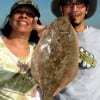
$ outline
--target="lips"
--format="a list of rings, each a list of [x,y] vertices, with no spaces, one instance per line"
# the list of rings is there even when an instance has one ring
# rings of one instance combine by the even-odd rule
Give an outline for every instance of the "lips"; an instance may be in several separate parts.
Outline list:
[[[76,18],[81,16],[81,13],[79,12],[74,12],[71,14],[71,18]]]
[[[29,25],[27,21],[22,20],[18,20],[20,21],[17,21],[18,25],[23,25],[24,26]]]
[[[71,18],[75,18],[80,17],[80,14],[73,14],[72,13]]]

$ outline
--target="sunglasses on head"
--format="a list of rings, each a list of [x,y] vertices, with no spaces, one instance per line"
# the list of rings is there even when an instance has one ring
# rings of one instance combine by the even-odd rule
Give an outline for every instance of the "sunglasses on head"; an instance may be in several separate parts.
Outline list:
[[[36,16],[35,13],[29,10],[25,9],[17,9],[12,13],[15,14],[24,14],[24,13],[29,17],[34,18]]]

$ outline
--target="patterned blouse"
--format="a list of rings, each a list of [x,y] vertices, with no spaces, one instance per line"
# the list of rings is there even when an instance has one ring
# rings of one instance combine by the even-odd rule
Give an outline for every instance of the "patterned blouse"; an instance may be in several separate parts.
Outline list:
[[[34,81],[31,74],[30,67],[30,63],[31,57],[35,47],[35,44],[30,45],[30,53],[28,57],[24,58],[19,58],[14,55],[6,46],[1,37],[0,38],[0,100],[40,100],[39,93],[36,89],[37,85]]]

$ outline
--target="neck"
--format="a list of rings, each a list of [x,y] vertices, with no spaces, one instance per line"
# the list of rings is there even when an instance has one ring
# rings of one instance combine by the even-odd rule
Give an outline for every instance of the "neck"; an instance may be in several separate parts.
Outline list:
[[[20,58],[25,57],[27,57],[29,54],[30,50],[29,46],[29,42],[23,38],[11,38],[3,37],[3,39],[7,47],[15,56]]]
[[[29,45],[29,42],[28,42],[30,34],[28,33],[19,32],[15,31],[14,32],[12,31],[9,37],[5,37],[5,41],[6,39],[7,43],[10,43],[10,45],[14,45],[18,46],[16,45],[21,46],[19,45],[24,46]]]
[[[8,38],[8,39],[13,40],[19,42],[26,42],[24,43],[28,42],[30,35],[29,33],[23,33],[17,32],[17,33],[12,31],[12,32]]]

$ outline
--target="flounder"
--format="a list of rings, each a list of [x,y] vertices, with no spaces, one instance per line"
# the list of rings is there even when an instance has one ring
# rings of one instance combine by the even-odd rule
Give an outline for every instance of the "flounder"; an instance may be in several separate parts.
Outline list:
[[[32,70],[32,74],[35,80],[39,85],[42,91],[43,95],[43,100],[53,100],[53,96],[55,95],[62,89],[74,78],[77,73],[78,67],[78,48],[77,35],[75,31],[69,21],[68,17],[64,16],[56,19],[47,27],[42,31],[42,35],[37,45],[33,54],[31,64]]]

